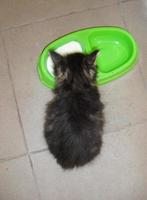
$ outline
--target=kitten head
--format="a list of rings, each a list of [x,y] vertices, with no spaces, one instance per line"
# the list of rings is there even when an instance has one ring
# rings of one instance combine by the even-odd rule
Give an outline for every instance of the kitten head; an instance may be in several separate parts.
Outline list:
[[[62,56],[59,54],[53,51],[51,51],[50,54],[52,59],[54,63],[54,71],[57,82],[57,88],[58,86],[62,86],[65,87],[67,89],[81,89],[89,87],[93,85],[96,85],[96,69],[95,62],[98,51],[95,51],[88,55],[85,55],[81,53],[76,53],[70,54],[66,56]]]

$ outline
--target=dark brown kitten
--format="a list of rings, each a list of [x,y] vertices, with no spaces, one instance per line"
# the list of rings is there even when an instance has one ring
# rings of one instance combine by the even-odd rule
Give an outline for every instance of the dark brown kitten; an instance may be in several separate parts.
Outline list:
[[[54,70],[57,82],[57,86],[55,90],[55,96],[53,100],[48,104],[46,112],[46,116],[44,128],[44,132],[47,143],[50,151],[54,156],[59,164],[64,168],[71,168],[81,166],[87,163],[93,159],[96,155],[100,153],[101,148],[102,144],[102,134],[104,121],[103,112],[103,105],[100,100],[100,95],[96,86],[96,66],[94,65],[97,53],[97,50],[88,55],[85,55],[80,53],[76,53],[65,56],[62,56],[55,52],[50,52],[50,54],[54,63]]]

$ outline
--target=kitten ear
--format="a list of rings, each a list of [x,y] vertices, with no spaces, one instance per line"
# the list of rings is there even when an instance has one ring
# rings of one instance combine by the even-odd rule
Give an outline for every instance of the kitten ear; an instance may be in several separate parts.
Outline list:
[[[50,51],[49,53],[55,65],[58,65],[63,59],[63,57],[61,55],[54,51]]]
[[[88,65],[93,65],[96,59],[96,55],[97,56],[99,51],[97,50],[94,51],[90,54],[86,56],[86,61]]]

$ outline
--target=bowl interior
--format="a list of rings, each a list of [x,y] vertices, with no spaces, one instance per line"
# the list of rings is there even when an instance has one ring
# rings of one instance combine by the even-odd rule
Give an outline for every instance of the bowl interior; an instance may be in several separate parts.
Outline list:
[[[119,67],[120,67],[129,60],[133,53],[133,47],[131,41],[127,35],[120,33],[122,32],[110,31],[96,31],[89,35],[89,42],[92,49],[94,49],[96,48],[100,50],[100,53],[98,58],[97,59],[97,64],[99,67],[99,71],[106,73],[114,70]]]

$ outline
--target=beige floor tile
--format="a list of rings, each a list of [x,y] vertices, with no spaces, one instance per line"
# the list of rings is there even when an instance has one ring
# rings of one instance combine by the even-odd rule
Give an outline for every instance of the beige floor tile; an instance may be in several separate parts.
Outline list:
[[[11,84],[8,73],[8,68],[5,57],[4,51],[2,45],[2,41],[0,37],[0,159],[11,157],[25,153],[25,149],[23,137],[19,122],[16,105],[14,98]]]
[[[124,76],[106,85],[101,86],[100,89],[102,95],[102,99],[104,103],[105,107],[105,115],[106,121],[105,128],[105,132],[109,132],[119,130],[126,126],[134,124],[139,123],[147,119],[147,96],[140,73],[137,64],[134,69]]]
[[[119,2],[124,3],[126,3],[132,1],[139,1],[137,0],[119,0]],[[141,0],[141,1],[142,1],[143,0]]]
[[[55,160],[49,152],[45,152],[34,155],[32,155],[34,169],[37,177],[37,181],[40,188],[42,200],[46,200],[50,199],[55,200],[69,200],[95,200],[99,199],[104,200],[110,199],[109,200],[147,200],[147,193],[146,189],[147,185],[147,172],[146,170],[147,160],[146,156],[147,152],[147,134],[146,136],[147,123],[144,124],[135,126],[136,127],[130,127],[118,132],[106,134],[104,136],[104,143],[102,151],[100,156],[95,159],[92,163],[81,168],[67,171],[62,170],[59,165],[57,165]]]
[[[142,73],[142,75],[145,81],[147,88],[147,59],[146,55],[147,49],[147,42],[146,38],[147,32],[147,1],[145,0],[141,0],[139,1],[132,1],[124,3],[121,4],[122,8],[122,15],[123,15],[129,30],[131,30],[130,31],[136,39],[138,43],[139,47],[139,53],[140,65]]]
[[[105,25],[116,25],[121,26],[122,24],[117,5],[112,7],[107,7],[105,8],[73,15],[49,21],[43,22],[30,26],[22,27],[7,31],[3,33],[3,37],[5,38],[6,48],[8,52],[11,70],[15,87],[21,115],[26,136],[28,144],[30,150],[37,150],[46,147],[43,137],[43,132],[42,130],[45,105],[51,98],[51,92],[40,84],[36,70],[36,65],[39,54],[46,44],[47,44],[54,39],[68,32],[88,26]],[[64,22],[70,22],[63,27]],[[107,13],[107,17],[104,18],[104,13]]]
[[[24,157],[22,158],[21,158],[5,162],[1,163],[0,164],[0,199],[3,200],[39,200],[38,193],[37,189],[36,188],[35,183],[33,179],[32,173],[28,158]]]
[[[61,0],[63,1],[57,0],[49,0],[51,1],[43,0],[31,0],[33,1],[27,0],[23,1],[15,0],[1,0],[0,13],[0,28],[2,29],[23,24],[29,23],[33,21],[36,21],[41,20],[47,18],[51,18],[63,15],[67,15],[67,14],[72,12],[79,11],[92,8],[100,7],[117,3],[117,0],[96,0],[86,1],[82,0],[78,1],[70,0]]]

